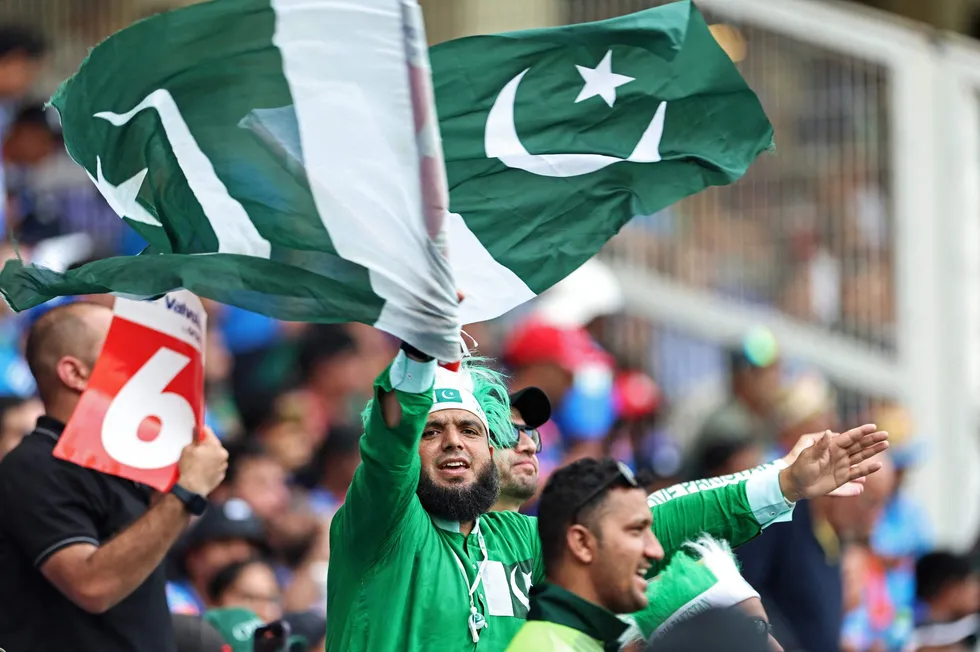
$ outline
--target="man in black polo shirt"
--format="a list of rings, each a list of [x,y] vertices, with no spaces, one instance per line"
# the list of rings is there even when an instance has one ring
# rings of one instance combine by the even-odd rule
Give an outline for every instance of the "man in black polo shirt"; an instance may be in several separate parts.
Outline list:
[[[106,652],[176,652],[174,636],[166,600],[163,558],[188,523],[191,511],[202,511],[204,499],[223,480],[228,455],[212,433],[185,448],[179,461],[179,490],[152,498],[150,488],[54,458],[52,451],[85,388],[108,331],[112,313],[106,306],[75,302],[49,311],[34,324],[28,338],[26,355],[46,410],[32,433],[0,462],[0,644],[8,652],[62,652],[67,649]]]

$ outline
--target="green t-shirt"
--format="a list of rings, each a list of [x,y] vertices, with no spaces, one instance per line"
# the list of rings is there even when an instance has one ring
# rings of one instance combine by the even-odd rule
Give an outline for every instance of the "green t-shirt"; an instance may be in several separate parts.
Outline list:
[[[421,508],[416,492],[420,472],[419,443],[431,404],[435,363],[416,363],[399,354],[394,363],[378,377],[374,393],[395,391],[402,413],[397,427],[387,428],[376,400],[361,441],[362,462],[357,470],[345,502],[333,519],[330,536],[332,556],[328,579],[327,650],[333,652],[503,651],[527,618],[530,586],[544,580],[536,519],[513,512],[494,512],[481,516],[471,535],[460,535],[457,524],[438,523]],[[738,546],[757,535],[764,524],[784,516],[791,508],[781,497],[773,501],[772,482],[755,481],[755,489],[746,489],[751,481],[738,474],[711,484],[687,483],[650,496],[654,530],[668,557],[650,572],[653,576],[683,544],[705,532]],[[473,594],[475,607],[487,624],[474,644],[468,626],[470,611],[469,591],[482,564],[485,568]],[[487,549],[486,564],[478,541],[481,534]],[[393,376],[400,381],[394,391]]]

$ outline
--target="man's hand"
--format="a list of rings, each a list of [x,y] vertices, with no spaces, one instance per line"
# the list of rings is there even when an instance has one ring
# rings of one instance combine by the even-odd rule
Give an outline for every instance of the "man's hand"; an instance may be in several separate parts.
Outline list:
[[[814,434],[806,434],[801,437],[790,452],[782,458],[782,462],[788,467],[793,465],[802,451],[812,446],[824,433],[816,433]],[[861,494],[864,489],[865,478],[861,477],[852,482],[848,482],[830,493],[829,496],[841,497],[856,496]],[[831,433],[835,437],[841,433]]]
[[[204,437],[186,446],[182,451],[178,464],[180,485],[190,491],[206,497],[221,484],[224,479],[228,464],[228,454],[209,426],[203,426]]]
[[[881,463],[869,459],[888,448],[887,433],[876,429],[875,424],[868,424],[837,435],[828,431],[820,435],[811,445],[803,447],[796,460],[779,474],[780,488],[788,501],[795,502],[803,498],[812,498],[827,495],[849,483],[854,482],[875,472],[881,468]]]

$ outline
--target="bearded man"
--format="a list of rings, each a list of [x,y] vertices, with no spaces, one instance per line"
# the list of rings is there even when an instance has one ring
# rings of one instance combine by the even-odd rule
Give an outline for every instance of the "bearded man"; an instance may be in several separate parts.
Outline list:
[[[364,413],[365,432],[361,442],[362,459],[345,502],[331,523],[331,567],[328,579],[327,651],[504,650],[527,618],[530,587],[545,578],[535,519],[510,511],[487,513],[497,499],[499,481],[493,451],[511,445],[514,434],[507,391],[500,376],[479,360],[467,358],[458,374],[446,370],[406,343],[397,357],[375,382],[374,395]],[[876,471],[879,465],[867,459],[887,447],[886,435],[867,425],[832,438],[825,437],[788,466],[677,489],[650,501],[654,534],[664,548],[664,561],[651,565],[647,576],[654,576],[686,542],[705,533],[739,546],[771,523],[790,518],[796,500],[825,494],[848,482]]]

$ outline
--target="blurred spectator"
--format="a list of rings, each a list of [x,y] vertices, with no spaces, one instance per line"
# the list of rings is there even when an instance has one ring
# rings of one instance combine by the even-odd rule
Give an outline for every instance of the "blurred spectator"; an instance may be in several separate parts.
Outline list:
[[[890,457],[894,463],[896,479],[894,489],[882,511],[871,536],[870,548],[864,560],[862,575],[856,581],[862,587],[860,603],[844,619],[845,642],[853,649],[864,650],[868,649],[901,650],[909,643],[913,633],[915,601],[915,561],[932,547],[928,524],[920,508],[912,499],[901,492],[901,486],[908,468],[918,457],[919,445],[913,438],[911,417],[907,410],[895,404],[882,404],[875,409],[870,420],[890,433]]]
[[[6,140],[7,134],[17,112],[17,104],[30,89],[39,71],[41,60],[47,48],[42,36],[25,27],[14,25],[0,26],[0,147]],[[8,234],[7,215],[7,196],[3,161],[0,159],[0,229],[6,238]]]
[[[559,453],[563,464],[582,457],[602,455],[605,439],[615,420],[613,385],[613,359],[599,347],[583,328],[559,328],[539,321],[531,320],[518,325],[505,344],[504,361],[513,372],[511,389],[515,391],[531,386],[539,387],[548,397],[553,407],[552,420],[557,428],[560,438],[544,441],[544,452],[548,455]],[[544,438],[556,436],[546,428],[541,431]]]
[[[240,607],[252,610],[267,623],[280,619],[283,615],[281,590],[273,568],[269,563],[257,558],[253,558],[244,561],[234,562],[220,569],[214,576],[208,586],[208,607]]]
[[[209,317],[205,347],[205,389],[206,421],[223,441],[228,442],[238,440],[244,433],[240,415],[235,404],[231,382],[231,374],[233,366],[233,359],[227,347],[216,314],[212,318],[210,306],[214,303],[209,301]]]
[[[712,420],[730,421],[730,413],[740,413],[751,422],[753,435],[764,445],[772,441],[777,431],[774,409],[781,389],[782,365],[775,336],[767,329],[759,327],[747,332],[737,347],[727,352],[727,384],[716,385],[710,383],[692,391],[673,405],[666,424],[667,431],[676,438],[686,454],[693,450],[702,434],[713,429]]]
[[[288,510],[290,503],[290,492],[287,482],[287,475],[281,464],[274,458],[265,452],[263,448],[254,442],[247,442],[236,448],[229,448],[229,466],[225,481],[216,493],[218,499],[225,500],[233,498],[241,499],[249,505],[256,516],[266,523]]]
[[[921,506],[904,488],[907,473],[918,464],[925,453],[923,445],[915,435],[911,414],[902,406],[895,404],[882,404],[873,411],[871,421],[890,434],[890,445],[889,454],[894,462],[896,473],[895,490],[884,510],[872,536],[872,545],[876,553],[887,558],[917,558],[934,548],[930,524]]]
[[[655,436],[655,430],[662,397],[659,387],[651,377],[641,370],[619,370],[614,378],[613,397],[616,420],[607,437],[606,454],[627,462],[635,470],[653,471],[652,460],[646,458],[650,451],[646,440]]]
[[[315,485],[308,494],[309,506],[317,516],[329,520],[344,502],[355,472],[360,462],[360,443],[361,429],[349,426],[338,426],[331,429],[327,438],[321,446],[314,459],[312,467],[316,476]]]
[[[220,632],[212,625],[198,616],[183,614],[172,614],[173,626],[176,645],[176,652],[230,652]]]
[[[307,415],[315,398],[297,390],[261,399],[254,399],[243,415],[245,427],[253,439],[290,474],[294,473],[307,466],[311,461],[319,439],[308,424]]]
[[[213,504],[197,522],[192,525],[176,553],[179,574],[167,583],[167,598],[172,612],[198,614],[203,612],[208,585],[220,569],[236,561],[243,561],[256,555],[266,543],[262,523],[244,500],[233,498],[221,504]]]
[[[832,386],[820,374],[806,373],[796,379],[780,393],[775,409],[776,421],[778,425],[778,436],[767,456],[772,460],[781,457],[790,451],[802,435],[820,433],[827,430],[836,431],[839,425],[836,404],[836,394]]]
[[[980,621],[980,578],[967,557],[944,551],[936,551],[920,558],[916,565],[917,597],[919,601],[915,632],[911,649],[932,652],[966,652],[975,648]]]
[[[205,621],[212,625],[221,635],[231,652],[253,652],[255,631],[267,624],[253,611],[240,607],[226,607],[208,610],[204,617]]]
[[[854,335],[888,349],[893,349],[895,345],[895,301],[891,266],[882,260],[876,259],[862,262],[842,279],[842,310],[840,328],[843,332]]]
[[[692,471],[689,479],[694,480],[732,474],[759,466],[764,460],[764,449],[752,435],[748,421],[737,422],[743,418],[735,413],[728,416],[736,423],[726,423],[716,419],[713,425],[718,431],[708,431],[696,450],[692,458]]]
[[[33,430],[37,420],[44,412],[43,406],[39,399],[34,398],[26,399],[14,396],[0,396],[0,459],[17,446],[23,438]]]
[[[842,558],[849,545],[866,545],[875,524],[894,487],[894,471],[887,455],[881,455],[882,469],[867,478],[864,493],[854,497],[825,497],[798,503],[792,521],[774,528],[736,550],[742,565],[743,576],[761,595],[774,627],[774,634],[787,650],[806,650],[810,652],[836,652],[840,649],[845,589],[842,574]],[[863,575],[859,564],[852,575],[858,579]],[[849,593],[856,594],[861,590],[848,586]]]
[[[719,427],[715,422],[723,422],[738,418],[746,420],[754,437],[763,445],[771,442],[775,435],[774,414],[773,410],[780,391],[781,367],[776,339],[769,330],[760,328],[749,332],[744,338],[740,347],[730,353],[730,398],[726,404],[716,410],[707,418],[698,435],[699,441]]]
[[[283,620],[288,623],[293,636],[305,641],[308,649],[317,652],[325,649],[326,621],[322,615],[309,612],[295,612],[284,615]],[[288,652],[293,652],[292,647]]]
[[[937,551],[922,556],[916,564],[916,593],[919,603],[917,621],[921,623],[949,623],[980,611],[980,576],[967,557],[945,551]]]
[[[302,391],[310,397],[306,414],[309,431],[322,437],[332,424],[360,424],[359,415],[364,399],[357,393],[370,384],[372,378],[361,365],[356,341],[343,326],[331,324],[315,324],[302,339],[298,360]]]

